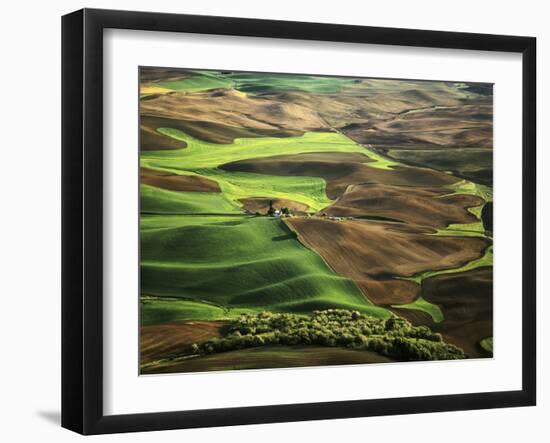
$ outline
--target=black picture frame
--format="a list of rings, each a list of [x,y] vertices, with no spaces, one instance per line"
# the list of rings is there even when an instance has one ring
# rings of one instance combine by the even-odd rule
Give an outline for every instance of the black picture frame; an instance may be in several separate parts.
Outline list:
[[[221,17],[84,9],[63,16],[62,24],[62,426],[83,434],[96,434],[311,420],[525,406],[536,404],[536,38],[525,37],[401,29]],[[523,176],[522,361],[522,390],[510,391],[313,403],[117,415],[105,415],[103,411],[103,301],[102,297],[103,239],[103,147],[103,31],[108,28],[307,40],[509,52],[522,54],[523,74],[522,142]]]

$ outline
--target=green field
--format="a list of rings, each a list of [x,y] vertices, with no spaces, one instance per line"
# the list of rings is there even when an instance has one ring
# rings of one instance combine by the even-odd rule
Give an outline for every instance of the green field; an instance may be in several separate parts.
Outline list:
[[[367,151],[366,155],[370,158],[371,162],[367,163],[368,166],[380,169],[392,170],[394,166],[398,166],[401,164],[397,162],[376,152],[369,146],[364,146]]]
[[[240,206],[239,199],[251,197],[260,197],[283,198],[306,204],[310,207],[310,212],[316,212],[329,205],[331,201],[326,194],[326,183],[324,179],[317,177],[289,176],[274,176],[240,172],[229,172],[218,169],[211,169],[207,170],[195,170],[203,176],[218,182],[223,194],[236,205]]]
[[[255,310],[238,308],[232,309],[201,301],[171,297],[160,297],[142,296],[140,299],[140,323],[144,326],[163,324],[181,320],[210,320],[229,319],[238,317],[243,314],[247,314],[256,312]]]
[[[344,135],[337,133],[307,133],[302,136],[282,138],[270,137],[236,139],[233,144],[218,144],[202,141],[175,129],[159,128],[159,132],[187,143],[187,149],[141,152],[141,165],[148,168],[184,175],[196,174],[218,182],[224,197],[217,197],[196,195],[179,198],[166,192],[157,194],[162,201],[157,204],[151,201],[153,196],[150,188],[144,188],[145,192],[142,196],[142,206],[148,212],[191,213],[183,201],[189,199],[189,205],[196,205],[199,213],[211,212],[216,213],[231,212],[236,208],[228,208],[227,203],[237,208],[241,206],[237,200],[252,197],[266,197],[287,199],[306,204],[311,208],[311,212],[318,212],[332,202],[326,195],[326,181],[319,177],[289,176],[277,176],[240,172],[229,172],[218,168],[222,165],[236,161],[280,155],[326,152],[347,152],[365,155],[365,165],[375,168],[388,169],[397,164],[373,151],[354,142]],[[220,202],[220,210],[199,210],[201,206],[216,206],[216,199]],[[168,212],[166,204],[169,200],[174,201],[174,208]],[[159,207],[159,211],[146,209]],[[208,201],[202,203],[198,202],[203,198]]]
[[[221,307],[215,305],[193,300],[178,299],[171,297],[158,297],[142,296],[140,299],[140,323],[144,326],[167,323],[184,319],[207,320],[223,318],[225,310]]]
[[[460,224],[451,224],[444,228],[438,230],[434,235],[448,236],[471,237],[479,237],[488,238],[484,228],[482,220],[477,222]]]
[[[447,186],[453,192],[445,195],[461,194],[472,195],[478,196],[487,202],[493,202],[493,188],[482,184],[480,184],[467,180],[463,180]]]
[[[188,92],[200,92],[206,90],[225,88],[229,88],[233,86],[233,82],[219,77],[213,73],[205,71],[180,80],[159,82],[154,84],[156,86],[177,91]]]
[[[189,170],[205,168],[214,168],[226,163],[255,158],[260,158],[273,156],[317,152],[347,152],[363,154],[368,157],[368,151],[363,147],[342,134],[331,132],[308,132],[301,136],[280,138],[272,137],[239,138],[230,144],[216,144],[197,139],[179,130],[170,128],[158,128],[160,133],[182,141],[186,141],[187,148],[175,150],[141,152],[141,161],[142,165],[173,171],[178,169]]]
[[[428,301],[421,297],[419,297],[413,302],[408,304],[400,305],[395,305],[392,307],[406,309],[419,310],[426,313],[431,316],[432,320],[436,323],[438,323],[444,320],[444,316],[439,306]]]
[[[204,301],[226,308],[265,309],[282,312],[308,312],[315,309],[336,308],[353,309],[379,317],[385,318],[391,315],[386,309],[372,305],[351,280],[337,275],[327,266],[320,256],[303,246],[281,220],[267,217],[195,216],[151,216],[143,215],[141,237],[141,268],[142,294],[164,297],[179,297]]]
[[[159,214],[186,214],[229,213],[241,213],[242,211],[222,193],[206,192],[178,192],[166,190],[155,187],[142,184],[140,187],[140,196],[141,212],[144,214],[150,213]]]
[[[322,77],[309,75],[275,74],[274,75],[253,73],[240,72],[230,74],[223,77],[231,79],[234,83],[237,90],[248,93],[263,93],[287,91],[300,91],[314,93],[336,93],[347,87],[352,87],[356,84],[354,79],[334,77]]]
[[[178,91],[193,92],[224,88],[233,88],[244,93],[263,93],[287,91],[300,91],[314,93],[334,93],[339,92],[344,88],[353,87],[356,83],[355,79],[332,77],[323,77],[308,75],[276,74],[272,75],[266,74],[239,72],[234,73],[230,72],[208,71],[195,71],[190,77],[174,81],[163,81],[153,84],[161,87]]]

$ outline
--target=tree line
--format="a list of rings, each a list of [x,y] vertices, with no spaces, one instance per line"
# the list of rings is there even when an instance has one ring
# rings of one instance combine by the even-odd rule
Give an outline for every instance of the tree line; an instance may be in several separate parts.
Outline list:
[[[398,317],[392,317],[385,320],[369,316],[356,311],[337,309],[331,309],[320,311],[315,311],[310,315],[264,312],[256,314],[244,314],[231,322],[222,329],[222,338],[213,338],[201,344],[194,343],[188,350],[187,354],[201,355],[269,345],[314,345],[372,351],[398,361],[462,359],[467,357],[460,348],[444,342],[440,334],[434,332],[426,326],[414,326],[406,320]]]

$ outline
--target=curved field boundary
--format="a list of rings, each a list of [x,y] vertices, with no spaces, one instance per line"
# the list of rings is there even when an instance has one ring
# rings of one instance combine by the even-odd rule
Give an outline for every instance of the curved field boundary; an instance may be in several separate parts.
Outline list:
[[[159,133],[187,143],[187,148],[169,151],[147,151],[142,153],[141,158],[146,161],[153,159],[161,166],[165,163],[167,167],[184,169],[207,168],[217,167],[222,164],[242,160],[280,155],[316,152],[355,152],[368,156],[368,150],[341,134],[333,132],[307,132],[300,136],[280,138],[274,137],[236,138],[232,144],[217,144],[197,139],[177,129],[167,128],[158,128]]]
[[[393,165],[381,156],[365,147],[354,142],[344,135],[336,132],[324,133],[320,132],[306,133],[302,136],[281,138],[270,137],[248,138],[240,138],[229,144],[219,144],[202,141],[176,129],[159,128],[158,132],[186,143],[187,148],[168,151],[145,151],[141,153],[141,166],[151,170],[182,175],[195,175],[216,181],[222,190],[222,194],[238,208],[242,207],[240,199],[258,197],[269,197],[292,200],[307,205],[314,213],[333,203],[326,195],[326,180],[320,177],[267,175],[242,172],[231,172],[219,169],[220,165],[236,161],[280,155],[328,152],[334,153],[341,152],[365,155],[365,164],[378,169],[388,169]]]
[[[279,312],[307,312],[317,309],[337,308],[357,310],[379,317],[386,318],[392,315],[388,310],[369,303],[352,280],[334,273],[319,255],[302,245],[280,219],[251,216],[242,217],[200,216],[174,216],[170,217],[154,216],[149,221],[146,215],[141,234],[141,269],[143,293],[155,296],[183,298],[209,302],[227,308],[256,310],[261,309]]]
[[[435,276],[445,274],[451,274],[463,272],[486,266],[492,266],[493,262],[493,245],[488,246],[482,258],[471,261],[460,267],[436,271],[430,271],[419,274],[412,277],[398,277],[396,278],[417,282],[415,283],[421,284],[424,279]],[[439,306],[435,304],[431,303],[420,296],[414,302],[403,305],[392,305],[392,307],[416,310],[422,311],[430,315],[435,323],[438,323],[444,320],[444,315]]]
[[[434,271],[429,271],[418,274],[411,277],[397,277],[401,279],[413,281],[420,284],[424,279],[438,275],[445,274],[457,273],[475,269],[479,267],[488,266],[492,266],[493,262],[493,246],[489,245],[485,251],[483,256],[475,260],[469,262],[459,267],[440,270]]]
[[[436,323],[442,322],[445,318],[443,313],[438,305],[431,303],[423,298],[424,297],[420,296],[413,302],[408,304],[398,305],[392,305],[393,308],[400,308],[405,309],[418,310],[426,313],[431,316],[432,320]]]

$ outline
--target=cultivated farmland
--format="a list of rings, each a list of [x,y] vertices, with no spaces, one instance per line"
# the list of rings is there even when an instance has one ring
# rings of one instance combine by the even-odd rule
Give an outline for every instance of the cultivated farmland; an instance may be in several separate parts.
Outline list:
[[[160,68],[140,68],[140,362],[142,374],[345,364],[388,363],[395,361],[492,357],[492,85],[446,82],[352,78]]]

